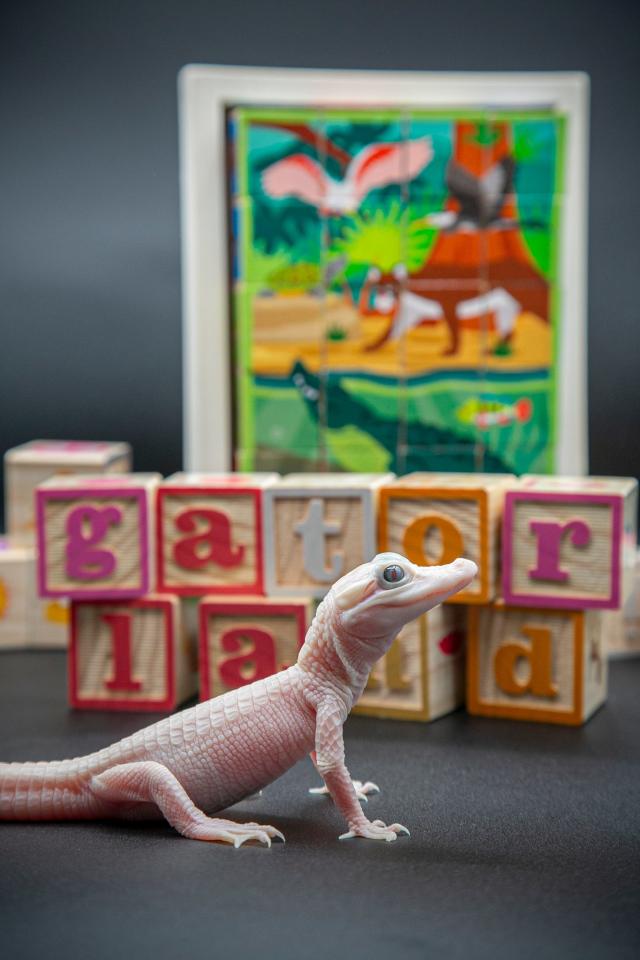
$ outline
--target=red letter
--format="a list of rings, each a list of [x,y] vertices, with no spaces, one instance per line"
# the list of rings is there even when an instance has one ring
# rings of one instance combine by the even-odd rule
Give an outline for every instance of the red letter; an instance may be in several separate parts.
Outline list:
[[[175,523],[178,530],[195,535],[177,541],[173,546],[173,557],[176,564],[187,569],[202,569],[210,563],[225,567],[237,566],[244,561],[245,548],[242,544],[234,548],[231,543],[231,521],[227,515],[217,510],[200,508],[185,510],[176,518]],[[207,526],[202,532],[196,533],[198,520],[206,521]],[[199,552],[200,545],[205,545],[207,549],[203,554]]]
[[[221,645],[225,651],[236,653],[242,649],[244,639],[254,644],[252,648],[238,656],[226,659],[219,665],[219,674],[221,679],[226,686],[233,688],[248,684],[276,673],[275,642],[273,636],[266,631],[253,627],[240,627],[231,629],[225,632],[221,639]],[[253,668],[248,676],[242,669],[248,666]]]
[[[132,677],[131,649],[131,616],[127,614],[103,614],[101,620],[108,625],[112,633],[112,642],[114,670],[112,679],[105,681],[106,688],[112,691],[120,691],[135,692],[141,690],[142,682]]]

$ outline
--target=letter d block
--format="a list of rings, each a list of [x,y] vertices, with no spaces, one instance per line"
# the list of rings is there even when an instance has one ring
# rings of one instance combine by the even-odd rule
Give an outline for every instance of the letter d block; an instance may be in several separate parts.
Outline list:
[[[506,607],[501,601],[484,608],[474,608],[470,613],[467,671],[467,708],[470,713],[485,716],[573,725],[583,724],[606,699],[607,679],[607,660],[604,642],[608,612],[593,610],[578,611]]]
[[[303,600],[280,601],[263,598],[239,598],[226,600],[206,596],[200,603],[200,700],[206,700],[272,675],[294,664],[305,638],[307,626],[310,621],[310,604]]]
[[[158,489],[157,510],[157,562],[159,590],[185,596],[213,593],[226,594],[263,594],[262,505],[262,492],[279,478],[277,474],[229,474],[215,476],[200,474],[176,474],[166,480]]]
[[[38,581],[40,596],[101,599],[130,598],[143,595],[152,588],[153,574],[152,554],[150,547],[153,535],[154,501],[160,474],[127,474],[119,477],[99,476],[54,477],[37,488],[38,546]]]
[[[323,597],[334,581],[358,565],[371,559],[376,553],[375,530],[379,490],[393,475],[345,474],[292,474],[264,491],[264,544],[267,593],[272,595]]]
[[[83,709],[151,711],[170,711],[196,692],[195,650],[191,649],[181,620],[180,601],[174,597],[150,595],[133,601],[113,602],[74,601],[71,605],[71,639],[69,651],[69,698],[71,706]]]
[[[593,477],[581,478],[531,476],[522,478],[516,489],[507,493],[504,514],[503,549],[503,599],[507,604],[576,609],[592,607],[613,609],[621,607],[629,594],[633,579],[637,513],[637,483],[634,479]]]
[[[420,721],[432,721],[464,704],[464,676],[467,609],[463,607],[440,605],[405,626],[385,656],[375,664],[366,687],[352,713],[371,716]]]
[[[516,480],[511,475],[469,474],[440,474],[414,473],[388,484],[381,490],[380,501],[379,542],[381,551],[396,551],[421,566],[446,564],[461,556],[476,561],[480,573],[468,587],[446,601],[451,604],[483,604],[493,599],[497,592],[499,552],[499,536],[505,490]]]

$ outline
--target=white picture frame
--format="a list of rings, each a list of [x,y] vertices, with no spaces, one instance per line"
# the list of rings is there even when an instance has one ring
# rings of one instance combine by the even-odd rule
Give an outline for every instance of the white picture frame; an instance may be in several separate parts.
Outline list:
[[[556,448],[555,461],[558,473],[583,474],[588,468],[586,363],[588,126],[589,110],[589,79],[585,73],[443,73],[360,71],[188,65],[179,73],[184,409],[184,467],[190,471],[230,470],[232,451],[232,387],[230,375],[228,230],[226,197],[225,112],[231,106],[252,105],[397,107],[484,108],[552,108],[566,116],[566,187],[561,232],[562,319],[558,348]]]

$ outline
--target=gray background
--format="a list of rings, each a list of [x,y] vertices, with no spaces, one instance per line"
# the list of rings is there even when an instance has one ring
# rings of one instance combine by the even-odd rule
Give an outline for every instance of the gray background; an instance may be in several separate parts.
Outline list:
[[[640,407],[637,373],[640,364],[638,252],[640,131],[638,123],[640,3],[579,0],[548,2],[388,0],[305,0],[224,0],[123,0],[45,3],[24,1],[4,6],[0,28],[0,308],[0,451],[34,436],[131,440],[137,468],[169,472],[181,465],[181,344],[176,73],[187,62],[328,67],[439,70],[585,70],[592,79],[589,320],[590,465],[593,472],[639,475],[640,463],[636,432]]]

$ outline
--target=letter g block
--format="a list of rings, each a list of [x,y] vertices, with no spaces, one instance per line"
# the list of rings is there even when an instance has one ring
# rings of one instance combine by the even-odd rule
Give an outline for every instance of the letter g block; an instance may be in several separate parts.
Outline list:
[[[121,599],[138,597],[150,591],[153,585],[153,569],[151,543],[155,494],[160,478],[158,474],[126,474],[121,476],[105,475],[74,475],[54,477],[39,486],[36,495],[38,535],[38,578],[40,595],[44,597],[70,597],[74,599]]]

